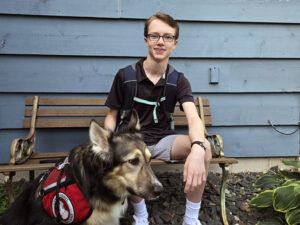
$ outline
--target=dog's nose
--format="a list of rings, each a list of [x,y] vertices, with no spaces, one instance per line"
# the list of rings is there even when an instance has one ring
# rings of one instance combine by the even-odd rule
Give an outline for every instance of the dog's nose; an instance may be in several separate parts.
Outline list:
[[[159,185],[155,185],[154,188],[154,194],[157,196],[162,192],[164,188],[163,187],[161,184]]]

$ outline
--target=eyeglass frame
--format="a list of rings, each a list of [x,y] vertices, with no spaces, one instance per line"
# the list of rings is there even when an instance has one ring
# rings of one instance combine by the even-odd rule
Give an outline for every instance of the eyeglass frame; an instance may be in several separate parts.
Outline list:
[[[176,40],[176,37],[173,35],[164,35],[154,34],[147,34],[147,36],[145,37],[149,38],[150,41],[154,42],[158,42],[160,38],[162,38],[164,42],[170,43]],[[150,36],[152,35],[152,39],[154,35],[155,36],[159,38],[156,40],[151,40],[151,37]],[[164,39],[168,37],[172,37],[173,39],[169,41],[167,41]]]

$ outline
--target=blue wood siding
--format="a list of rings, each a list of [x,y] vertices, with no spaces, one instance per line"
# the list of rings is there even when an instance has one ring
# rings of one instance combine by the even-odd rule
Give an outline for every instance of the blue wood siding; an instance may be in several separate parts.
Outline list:
[[[147,54],[143,39],[143,28],[145,19],[158,11],[166,12],[178,19],[180,24],[180,33],[179,44],[172,56],[171,63],[190,80],[194,94],[209,98],[213,117],[213,127],[209,128],[210,133],[220,133],[224,139],[226,156],[247,157],[295,156],[299,154],[299,132],[288,136],[279,134],[270,127],[268,120],[277,125],[279,130],[288,133],[296,129],[300,119],[300,1],[256,0],[237,1],[233,0],[192,0],[184,1],[176,0],[154,1],[138,0],[63,0],[42,1],[38,0],[11,0],[0,2],[0,143],[0,163],[8,161],[11,141],[17,137],[25,137],[27,131],[21,128],[24,111],[24,99],[29,96],[38,95],[54,97],[63,96],[85,97],[106,96],[116,72],[121,68],[136,61]],[[36,151],[42,152],[53,151],[68,151],[77,144],[87,141],[87,129],[74,130],[68,129],[61,131],[38,130]],[[214,67],[218,74],[218,83],[210,83],[210,71]]]
[[[85,56],[101,56],[140,57],[146,55],[146,50],[143,38],[143,20],[130,20],[126,19],[118,20],[108,20],[74,18],[21,16],[1,15],[0,20],[1,54],[60,55]],[[296,24],[267,24],[249,23],[245,24],[241,23],[193,22],[184,22],[180,22],[181,30],[178,48],[175,49],[173,57],[206,58],[300,58],[300,44],[299,40],[300,32],[300,27]]]
[[[114,57],[96,57],[38,56],[0,55],[0,89],[2,92],[13,93],[19,92],[24,93],[28,92],[73,93],[73,92],[86,93],[109,92],[110,86],[106,84],[111,83],[118,69],[130,64],[138,60],[138,58]],[[300,92],[300,59],[291,59],[287,60],[277,59],[201,59],[186,59],[188,58],[176,59],[172,58],[170,63],[175,66],[177,70],[184,72],[189,79],[196,82],[191,82],[194,92],[211,93],[283,93],[294,93]],[[210,84],[209,73],[209,69],[214,67],[218,68],[219,72],[219,84]]]
[[[150,0],[93,0],[63,0],[65,1],[57,0],[46,1],[34,0],[10,0],[10,1],[0,1],[0,13],[5,14],[34,15],[72,17],[110,18],[116,18],[145,19],[159,11],[168,13],[179,20],[198,21],[216,21],[253,22],[260,23],[264,22],[279,23],[299,23],[300,19],[299,10],[300,2],[296,0],[247,0],[243,1],[233,0],[187,0],[183,1],[177,0]]]

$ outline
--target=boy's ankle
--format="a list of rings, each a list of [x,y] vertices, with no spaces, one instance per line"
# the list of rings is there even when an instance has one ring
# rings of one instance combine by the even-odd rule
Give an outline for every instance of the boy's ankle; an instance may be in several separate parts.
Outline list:
[[[184,217],[183,224],[181,225],[202,225],[200,221],[196,218],[193,219],[189,218],[188,220],[185,218]]]
[[[149,225],[148,218],[149,217],[138,217],[135,215],[133,215],[134,220],[133,225]]]

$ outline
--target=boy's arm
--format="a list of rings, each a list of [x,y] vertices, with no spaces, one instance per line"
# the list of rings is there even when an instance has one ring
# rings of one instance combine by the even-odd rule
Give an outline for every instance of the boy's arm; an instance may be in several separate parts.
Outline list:
[[[117,121],[118,110],[109,108],[109,110],[105,118],[104,125],[104,127],[108,130],[112,131],[113,132],[115,130]]]
[[[191,142],[195,141],[199,141],[203,142],[205,141],[204,128],[202,121],[199,116],[195,105],[193,102],[184,102],[182,105],[184,111],[188,122],[189,136],[191,140]]]
[[[195,143],[192,147],[191,151],[186,160],[184,167],[184,180],[186,183],[184,191],[187,193],[193,189],[199,187],[206,180],[205,161],[204,163],[205,155],[205,150],[200,146]],[[191,142],[198,141],[204,142],[205,140],[204,130],[202,122],[198,114],[194,102],[183,102],[182,106],[186,115],[188,123],[189,135]]]

